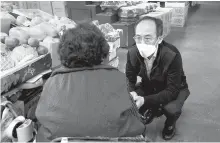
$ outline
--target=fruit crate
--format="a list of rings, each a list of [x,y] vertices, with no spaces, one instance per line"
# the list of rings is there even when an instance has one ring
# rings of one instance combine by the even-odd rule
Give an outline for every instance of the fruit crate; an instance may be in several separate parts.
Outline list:
[[[9,13],[17,19],[18,16],[25,16],[29,22],[28,21],[27,25],[20,25],[22,26],[26,26],[28,27],[30,23],[29,23],[32,19],[33,18],[37,16],[42,17],[45,21],[49,21],[51,19],[55,17],[45,12],[38,9],[14,9],[16,10],[12,10],[14,11]],[[11,24],[11,28],[14,27],[19,26],[16,24]]]
[[[12,13],[22,16],[24,16],[30,19],[31,19],[37,16],[41,17],[46,20],[49,19],[55,18],[54,17],[54,16],[38,9],[14,9]]]
[[[20,65],[12,68],[8,70],[1,72],[0,76],[1,82],[1,95],[9,91],[14,88],[18,87],[21,84],[39,74],[51,68],[52,63],[51,54],[47,54],[38,57],[34,59]]]
[[[10,14],[16,18],[19,16],[20,16],[20,15],[16,13],[11,12],[8,14]],[[31,21],[31,18],[26,17],[27,19],[27,20]]]
[[[11,14],[16,20],[19,15],[15,13],[11,12],[8,14]],[[19,26],[15,23],[11,23],[10,25],[10,29],[11,28]],[[28,21],[31,21],[31,19],[26,17]],[[24,26],[26,25],[22,25],[20,26]]]

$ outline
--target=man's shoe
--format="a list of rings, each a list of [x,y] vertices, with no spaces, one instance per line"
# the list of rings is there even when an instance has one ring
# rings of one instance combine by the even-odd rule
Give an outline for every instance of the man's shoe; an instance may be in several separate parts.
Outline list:
[[[162,136],[164,140],[168,140],[172,139],[175,134],[176,130],[175,126],[175,122],[173,125],[169,126],[165,125],[163,131],[162,132]]]
[[[150,124],[153,120],[155,116],[154,115],[153,111],[150,109],[148,109],[144,114],[145,125],[146,124]]]

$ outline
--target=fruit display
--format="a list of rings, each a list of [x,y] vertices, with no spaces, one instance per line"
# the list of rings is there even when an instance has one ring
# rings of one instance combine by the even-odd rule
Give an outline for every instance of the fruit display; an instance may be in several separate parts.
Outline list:
[[[135,17],[139,15],[141,15],[147,12],[148,11],[144,8],[146,7],[131,6],[127,7],[124,7],[120,8],[119,13],[118,12],[119,17],[124,17],[128,18],[131,17]]]
[[[5,44],[1,43],[1,71],[3,71],[7,70],[16,66],[18,66],[26,62],[34,59],[41,55],[46,55],[48,52],[48,48],[45,47],[40,45],[38,40],[33,38],[29,38],[28,41],[29,45],[25,44],[18,45],[20,44],[16,38],[7,37],[5,41]]]
[[[31,21],[30,22],[26,16],[22,15],[17,16],[16,20],[11,14],[5,13],[4,16],[5,17],[9,19],[8,26],[9,26],[12,20],[17,26],[10,29],[9,28],[8,34],[5,32],[1,32],[1,41],[5,48],[1,48],[1,51],[8,51],[1,57],[5,59],[1,61],[7,61],[8,59],[8,62],[1,63],[2,68],[1,71],[4,71],[33,59],[37,58],[39,56],[44,55],[51,51],[51,50],[47,49],[52,47],[48,46],[44,46],[39,43],[47,43],[54,40],[61,35],[60,33],[70,28],[74,28],[76,24],[75,22],[69,19],[64,17],[58,18],[59,17],[54,17],[54,18],[46,21],[45,18],[35,13],[36,17],[32,17]],[[15,63],[13,64],[8,64],[9,66],[2,65],[6,63]],[[29,22],[28,27],[24,25],[28,23]],[[29,15],[30,17],[30,12]]]
[[[30,45],[32,47],[37,47],[35,48],[39,47],[39,41],[37,39],[33,38],[29,38],[28,41],[28,45]]]
[[[57,36],[59,31],[57,29],[54,25],[51,24],[46,22],[43,22],[36,26],[37,27],[38,25],[39,29],[43,30],[46,34],[47,36],[56,37]]]
[[[153,3],[143,3],[134,5],[123,7],[120,8],[118,13],[119,17],[126,17],[124,18],[136,17],[150,12],[157,8],[157,4]]]
[[[45,46],[40,45],[37,49],[38,54],[40,55],[44,55],[48,53],[48,48],[44,47]]]
[[[54,29],[55,27],[58,32],[58,33],[60,37],[63,33],[64,32],[68,29],[73,28],[76,26],[76,23],[68,18],[64,17],[58,18],[56,15],[55,18],[50,20],[48,23],[52,25],[53,25]]]
[[[108,23],[104,24],[98,25],[98,28],[101,30],[105,37],[108,42],[113,42],[117,40],[120,36],[119,32],[113,28],[113,26]]]
[[[103,1],[100,6],[101,6],[102,10],[109,9],[117,10],[122,7],[136,5],[144,2],[142,1]]]
[[[13,10],[13,13],[18,14],[16,15],[24,16],[30,19],[34,19],[34,22],[36,18],[39,19],[36,17],[40,17],[42,20],[47,22],[48,21],[51,19],[55,18],[51,15],[38,9],[17,9]]]
[[[0,58],[0,67],[1,89],[1,94],[7,92],[13,88],[42,72],[51,68],[52,64],[51,52],[48,48],[54,48],[48,41],[55,41],[59,40],[59,33],[67,29],[75,27],[75,22],[67,18],[56,18],[52,16],[49,19],[48,16],[43,16],[35,13],[36,16],[30,18],[30,13],[29,17],[25,15],[13,14],[14,10],[12,13],[5,12],[1,12],[0,16],[1,18],[1,31],[0,35],[1,39]],[[51,46],[45,46],[40,43],[47,43]],[[56,22],[52,23],[53,18]],[[54,49],[52,51],[56,52]]]
[[[1,43],[1,52],[0,50],[1,54],[0,52],[1,60],[0,59],[1,65],[0,67],[1,71],[1,72],[9,69],[15,67],[15,63],[11,58],[11,52],[7,51],[6,49],[6,45],[5,45]]]
[[[7,92],[12,90],[12,89],[17,87],[21,84],[30,79],[45,71],[50,69],[52,64],[51,55],[49,54],[45,54],[47,55],[40,56],[31,60],[24,62],[22,60],[20,61],[21,65],[17,66],[14,67],[7,70],[1,71],[0,77],[1,81],[1,95],[2,95]],[[27,56],[24,58],[27,59],[31,57],[31,55]],[[30,48],[28,51],[30,50],[31,52]],[[23,48],[25,48],[24,46]],[[28,48],[27,46],[26,48]],[[10,61],[9,59],[8,61]]]
[[[24,16],[18,16],[16,20],[16,24],[20,26],[23,25],[24,25],[24,23],[28,21],[26,17]]]
[[[40,17],[38,16],[36,17],[34,17],[31,21],[31,22],[30,26],[34,26],[39,24],[45,21]]]
[[[11,58],[15,61],[16,65],[20,65],[19,64],[35,58],[38,57],[38,54],[35,48],[25,44],[18,46],[13,49],[11,54]]]
[[[104,10],[108,8],[109,9],[117,10],[121,7],[123,6],[127,6],[128,5],[126,1],[103,1],[100,6],[101,6],[102,10]]]
[[[58,39],[66,30],[70,28],[74,28],[76,25],[76,23],[68,18],[64,17],[59,17],[55,16],[44,18],[47,16],[43,16],[35,10],[33,14],[32,12],[34,11],[28,10],[22,10],[18,9],[16,13],[17,15],[21,15],[26,16],[26,17],[31,19],[28,27],[21,26],[15,27],[9,35],[19,35],[17,36],[20,42],[21,41],[25,41],[25,43],[21,43],[21,45],[19,41],[19,46],[28,45],[32,47],[37,51],[38,55],[39,56],[44,55],[48,53],[50,53],[52,57],[53,63],[58,61],[54,58],[58,56],[54,56],[54,53],[57,53],[56,47],[59,45],[59,39]],[[24,58],[24,60],[28,60],[31,56],[32,55],[29,55]],[[28,38],[25,36],[27,33],[28,37]],[[23,35],[19,33],[23,33],[25,34]],[[35,17],[31,16],[35,15]],[[18,31],[23,31],[21,32]]]
[[[126,1],[128,7],[129,6],[140,4],[145,3],[145,1]]]
[[[27,42],[30,37],[29,32],[28,34],[28,28],[16,27],[14,27],[10,29],[9,32],[9,37],[17,38],[19,40],[19,44],[27,44]],[[25,30],[26,28],[27,30]]]
[[[34,27],[30,27],[29,30],[29,36],[32,38],[39,39],[37,40],[42,41],[47,35],[45,31],[42,31],[44,30],[39,27],[35,26]]]
[[[35,18],[32,22],[31,26],[30,27],[20,26],[14,27],[9,30],[8,34],[1,32],[1,72],[6,72],[10,69],[18,66],[28,61],[33,60],[42,55],[43,55],[47,54],[49,50],[45,47],[44,46],[40,46],[40,42],[44,41],[44,39],[48,36],[52,38],[57,36],[58,32],[56,28],[51,24],[44,21],[40,20],[40,18]],[[18,24],[24,25],[23,24],[27,19],[23,16],[18,16],[16,22]]]
[[[8,49],[12,51],[15,47],[19,45],[19,40],[16,38],[10,37],[6,37],[5,40],[5,44]]]

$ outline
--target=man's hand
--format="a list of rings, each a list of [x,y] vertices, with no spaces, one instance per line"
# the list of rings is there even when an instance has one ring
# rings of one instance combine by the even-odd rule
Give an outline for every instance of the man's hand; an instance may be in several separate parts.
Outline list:
[[[144,103],[144,98],[140,96],[138,96],[136,92],[132,91],[134,92],[130,92],[131,95],[136,103],[137,107],[138,107],[138,110]]]

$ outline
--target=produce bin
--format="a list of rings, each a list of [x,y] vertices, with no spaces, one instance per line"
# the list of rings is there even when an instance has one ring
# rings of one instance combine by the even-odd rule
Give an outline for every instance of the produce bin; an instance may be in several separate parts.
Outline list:
[[[14,9],[13,12],[15,14],[27,17],[27,18],[31,19],[37,16],[42,17],[44,20],[48,21],[46,20],[53,19],[54,17],[54,16],[47,13],[41,10],[37,9]]]
[[[21,84],[37,75],[46,70],[50,69],[52,64],[51,55],[49,54],[45,55],[43,55],[36,58],[32,60],[15,67],[10,69],[3,72],[2,71],[0,76],[1,82],[1,94],[3,94],[6,92],[7,92],[13,88],[20,85]]]

